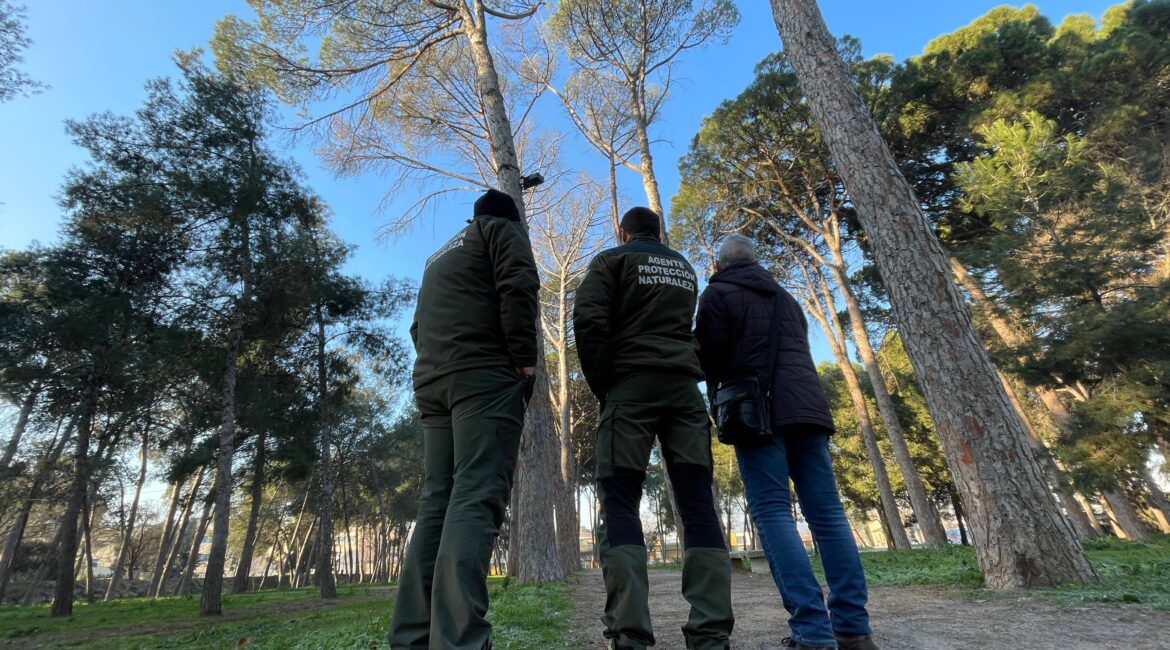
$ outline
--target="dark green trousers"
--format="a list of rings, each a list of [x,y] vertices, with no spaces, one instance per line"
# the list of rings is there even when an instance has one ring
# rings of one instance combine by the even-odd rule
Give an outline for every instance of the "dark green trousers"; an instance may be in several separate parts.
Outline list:
[[[604,616],[605,635],[622,646],[639,649],[655,645],[648,604],[647,554],[639,514],[645,472],[654,442],[658,437],[684,526],[682,593],[691,606],[689,618],[683,629],[688,649],[711,650],[727,648],[734,622],[730,596],[730,562],[714,506],[711,489],[712,468],[708,414],[694,378],[658,373],[641,373],[619,380],[608,393],[601,415],[597,444],[597,475],[602,521],[599,533],[599,546],[607,597]]]
[[[424,481],[417,520],[403,565],[389,636],[392,650],[480,650],[488,646],[492,626],[484,619],[489,605],[486,580],[493,544],[505,516],[518,450],[527,399],[531,396],[532,382],[505,368],[483,368],[452,373],[416,389],[416,399],[424,429]]]

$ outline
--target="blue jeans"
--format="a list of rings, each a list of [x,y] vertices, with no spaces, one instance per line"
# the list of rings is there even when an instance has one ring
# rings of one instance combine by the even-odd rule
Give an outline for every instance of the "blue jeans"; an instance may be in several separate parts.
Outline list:
[[[786,610],[793,639],[807,646],[836,648],[834,632],[849,635],[871,634],[866,606],[868,597],[864,575],[855,541],[843,509],[833,475],[826,433],[795,434],[777,435],[765,446],[736,449],[751,516],[757,528],[772,574]],[[816,579],[793,517],[789,485],[791,477],[805,517],[817,543],[830,592],[827,610],[822,589]]]

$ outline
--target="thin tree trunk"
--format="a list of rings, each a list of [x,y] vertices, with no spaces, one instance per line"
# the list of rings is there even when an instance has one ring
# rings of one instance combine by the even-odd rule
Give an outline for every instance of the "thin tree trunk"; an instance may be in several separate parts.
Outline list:
[[[317,339],[317,376],[318,408],[320,435],[320,470],[322,477],[322,494],[319,513],[320,521],[317,563],[317,572],[322,598],[328,600],[337,598],[337,594],[332,562],[334,551],[333,529],[332,524],[334,481],[332,465],[331,433],[327,405],[328,401],[325,350],[326,338],[322,304],[317,304],[316,309]]]
[[[616,176],[616,161],[612,150],[607,151],[609,167],[609,181],[611,208],[611,218],[615,240],[619,237],[620,229],[620,220],[618,196],[618,188]]]
[[[125,531],[104,599],[107,603],[114,599],[121,582],[121,576],[123,568],[129,557],[141,494],[147,475],[148,461],[150,412],[147,412],[147,421],[143,428],[140,452],[140,467],[135,486],[135,491],[127,521]]]
[[[245,296],[236,307],[228,340],[225,368],[223,379],[222,409],[214,484],[215,498],[212,540],[201,594],[200,611],[203,615],[222,615],[222,587],[230,518],[230,504],[232,489],[232,462],[236,430],[235,412],[237,365],[242,339],[243,315],[242,310],[250,297],[250,291],[244,290]]]
[[[927,493],[925,486],[914,464],[901,423],[869,340],[860,306],[852,288],[851,282],[845,271],[845,260],[838,247],[833,246],[834,264],[832,270],[845,303],[855,344],[872,386],[878,411],[885,425],[898,466],[904,480],[912,508],[924,537],[925,547],[938,548],[946,546],[946,536],[937,512]]]
[[[161,596],[169,578],[173,575],[177,559],[186,547],[185,542],[191,516],[206,472],[205,468],[201,467],[192,480],[191,486],[184,498],[176,528],[174,534],[174,538],[162,567],[161,578],[156,592],[151,595],[156,597]]]
[[[669,239],[661,197],[653,165],[653,159],[650,147],[650,140],[648,132],[648,117],[646,113],[645,98],[645,89],[636,87],[633,91],[634,124],[638,146],[640,162],[640,174],[643,182],[643,186],[649,206],[659,217],[661,238],[662,244],[669,245]],[[645,82],[639,82],[638,86]]]
[[[1133,541],[1148,541],[1151,533],[1145,523],[1141,519],[1131,499],[1121,487],[1116,486],[1102,492],[1102,496],[1108,505],[1115,525],[1124,538]]]
[[[86,501],[86,493],[89,480],[89,447],[97,405],[98,378],[92,370],[86,381],[86,394],[84,398],[84,410],[79,427],[74,455],[74,477],[67,506],[60,525],[62,533],[58,558],[57,577],[51,613],[54,617],[70,616],[72,613],[75,583],[74,564],[78,549],[78,519]]]
[[[170,546],[174,540],[172,538],[175,532],[175,516],[178,510],[181,488],[180,482],[171,485],[171,495],[169,499],[168,512],[160,540],[160,544],[153,571],[148,593],[152,595],[156,594],[161,581],[164,564],[169,556]]]
[[[251,496],[249,519],[237,569],[232,588],[232,593],[237,594],[244,593],[247,589],[255,547],[263,492],[266,444],[266,433],[262,427],[257,433],[255,442],[256,448],[253,465],[253,475],[250,488]]]
[[[41,389],[40,384],[33,384],[23,402],[12,434],[6,446],[3,457],[0,461],[0,474],[9,468],[12,460],[19,449],[19,445],[27,428],[28,421],[34,408]]]
[[[1067,520],[1061,515],[1028,444],[1022,423],[1011,407],[949,271],[947,257],[856,90],[848,69],[838,54],[814,0],[771,0],[775,21],[790,60],[851,197],[889,293],[891,306],[939,433],[974,536],[980,568],[988,587],[1000,589],[1052,585],[1064,582],[1095,582],[1097,577]]]
[[[64,433],[51,445],[49,453],[40,462],[35,477],[27,495],[23,501],[19,512],[7,535],[3,552],[0,556],[0,602],[2,602],[11,576],[11,568],[20,545],[33,507],[39,499],[41,491],[52,469],[59,459],[67,443],[71,439],[76,426],[76,419],[71,419]]]
[[[964,515],[960,499],[956,491],[952,490],[950,494],[955,515],[957,526],[959,530],[961,545],[966,546],[970,544],[967,532]]]
[[[184,598],[190,594],[194,571],[198,564],[199,552],[209,524],[211,509],[215,500],[210,494],[204,501],[202,512],[190,547],[186,563],[175,594]]]
[[[579,530],[578,509],[574,497],[575,456],[572,449],[571,406],[569,395],[569,372],[567,340],[569,304],[569,290],[567,273],[561,273],[557,295],[558,329],[561,334],[557,351],[557,385],[559,417],[559,459],[560,479],[557,492],[556,513],[558,553],[565,573],[571,573],[580,570]]]
[[[95,581],[93,570],[93,557],[92,546],[93,542],[92,533],[92,512],[83,516],[83,527],[85,551],[83,557],[84,557],[85,579],[85,595],[87,604],[93,604],[96,600],[94,592]],[[87,495],[87,502],[84,506],[85,510],[90,510],[89,500]]]

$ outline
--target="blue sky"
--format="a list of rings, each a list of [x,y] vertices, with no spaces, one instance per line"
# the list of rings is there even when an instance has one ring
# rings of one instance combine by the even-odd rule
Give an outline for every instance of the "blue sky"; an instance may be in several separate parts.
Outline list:
[[[171,59],[173,51],[206,45],[219,18],[230,13],[251,18],[252,12],[243,0],[160,1],[154,0],[28,0],[28,33],[35,43],[26,54],[25,72],[52,87],[42,94],[0,104],[0,248],[20,249],[35,241],[50,243],[56,238],[60,212],[55,199],[66,170],[85,161],[64,133],[64,121],[106,111],[127,115],[139,107],[144,98],[143,84],[150,78],[176,75]],[[376,241],[377,228],[418,197],[404,192],[379,212],[390,179],[378,176],[338,179],[322,167],[308,147],[296,147],[286,153],[303,168],[308,185],[324,198],[335,214],[333,227],[345,241],[358,246],[348,271],[376,280],[389,276],[419,278],[424,259],[464,223],[475,195],[448,201],[443,210],[407,236],[392,242]],[[678,186],[677,162],[705,115],[749,84],[755,64],[780,45],[766,1],[739,2],[742,19],[729,43],[690,53],[677,70],[682,80],[656,128],[655,164],[663,197],[667,204]],[[866,56],[887,52],[900,60],[919,53],[930,39],[963,26],[1003,2],[979,0],[874,2],[863,0],[821,0],[821,5],[831,32],[859,37]],[[1070,13],[1088,13],[1096,17],[1115,2],[1099,0],[1041,0],[1035,3],[1055,24]],[[565,157],[575,168],[599,170],[598,160],[580,139],[571,142]],[[623,169],[618,173],[623,195],[632,203],[645,203],[639,177]],[[823,341],[813,341],[817,360],[830,358]],[[558,120],[551,104],[542,113]]]

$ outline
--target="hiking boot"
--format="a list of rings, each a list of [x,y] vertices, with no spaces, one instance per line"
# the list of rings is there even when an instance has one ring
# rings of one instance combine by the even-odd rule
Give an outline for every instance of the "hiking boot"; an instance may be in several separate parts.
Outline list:
[[[824,648],[809,646],[799,643],[790,637],[786,637],[781,640],[780,646],[767,642],[763,643],[758,650],[824,650]]]
[[[835,633],[835,637],[837,641],[839,650],[880,650],[870,635],[848,635]]]

